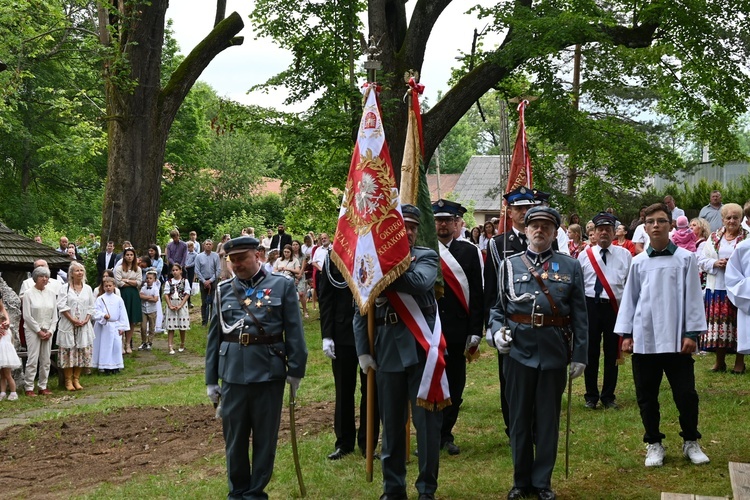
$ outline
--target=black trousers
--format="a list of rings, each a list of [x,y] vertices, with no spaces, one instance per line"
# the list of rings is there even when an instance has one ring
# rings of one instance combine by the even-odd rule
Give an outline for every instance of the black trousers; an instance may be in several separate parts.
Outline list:
[[[228,498],[258,499],[269,498],[264,490],[271,478],[274,465],[284,390],[284,379],[260,383],[253,383],[245,385],[224,383],[222,387],[223,431],[225,442],[229,492]],[[249,457],[250,439],[252,435],[252,465]]]
[[[465,387],[466,379],[466,359],[464,355],[465,347],[465,343],[453,343],[447,345],[447,351],[445,372],[447,377],[452,404],[443,410],[443,419],[441,431],[441,446],[448,442],[454,442],[454,437],[452,431],[456,423],[462,401],[462,395]]]
[[[501,410],[505,427],[504,430],[506,436],[510,436],[509,425],[509,407],[506,395],[506,379],[503,367],[503,360],[507,355],[498,354],[498,368],[500,387],[500,394]]]
[[[367,409],[367,376],[361,372],[355,346],[336,345],[336,359],[332,360],[332,370],[334,378],[336,397],[334,417],[334,429],[336,437],[335,447],[349,453],[354,450],[355,442],[363,453],[366,449]],[[355,408],[355,395],[358,376],[360,380],[360,403],[359,407],[360,423],[358,432],[356,427]],[[374,446],[377,444],[379,432],[379,410],[377,404],[378,399],[376,391],[375,398]]]
[[[207,289],[203,283],[199,283],[201,295],[201,311],[202,325],[206,325],[210,319],[209,316],[209,312],[211,309],[214,296],[214,285],[213,281]]]
[[[597,303],[594,299],[587,297],[586,301],[588,317],[588,334],[589,338],[588,351],[588,360],[584,375],[586,390],[585,401],[595,403],[600,400],[604,403],[612,403],[616,400],[615,392],[619,371],[617,363],[620,337],[613,332],[616,320],[616,314],[610,303]],[[600,354],[603,340],[604,360],[602,389],[600,394],[598,387],[598,381]]]
[[[692,356],[679,353],[662,353],[658,354],[632,354],[632,367],[637,400],[645,431],[643,441],[648,444],[661,442],[666,436],[660,432],[660,407],[658,398],[660,386],[663,376],[666,375],[671,388],[674,401],[679,413],[679,421],[681,429],[680,436],[686,441],[693,441],[702,437],[698,431],[699,398],[695,388],[694,363]]]
[[[566,368],[544,370],[529,367],[520,363],[509,356],[503,356],[507,398],[510,404],[510,437],[512,456],[514,467],[514,486],[522,488],[550,488],[552,475],[557,455],[562,395],[567,381]]]
[[[377,369],[376,376],[382,426],[381,465],[383,477],[383,492],[388,495],[398,495],[406,492],[406,427],[408,412],[407,408],[411,404],[412,420],[417,436],[418,464],[418,475],[415,485],[419,494],[434,494],[437,488],[440,447],[439,438],[442,421],[442,411],[429,411],[415,403],[425,365],[424,360],[416,365],[411,366],[400,372],[385,372]]]

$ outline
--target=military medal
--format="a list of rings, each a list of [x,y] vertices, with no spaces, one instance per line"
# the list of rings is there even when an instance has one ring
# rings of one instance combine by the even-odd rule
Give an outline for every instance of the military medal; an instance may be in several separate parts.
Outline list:
[[[263,298],[268,302],[270,302],[270,294],[272,290],[273,289],[264,289],[263,292],[264,296]],[[260,299],[260,296],[259,297]]]
[[[249,306],[252,302],[252,298],[251,298],[254,291],[254,288],[249,288],[245,290],[246,299],[242,302],[247,306]]]
[[[543,271],[541,274],[541,278],[546,280],[549,276],[548,272],[549,262],[545,262],[543,265]]]
[[[262,303],[261,298],[263,295],[264,291],[260,290],[259,290],[256,295],[257,299],[258,299],[256,302],[256,308],[258,308],[262,307]]]
[[[555,279],[558,280],[560,279],[559,270],[559,263],[555,262],[552,262],[552,271],[555,273],[554,276]]]

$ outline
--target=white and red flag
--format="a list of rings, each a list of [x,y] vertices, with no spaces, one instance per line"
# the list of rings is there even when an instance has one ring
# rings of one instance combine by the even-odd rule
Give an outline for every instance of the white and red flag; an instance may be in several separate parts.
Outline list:
[[[410,261],[410,250],[400,205],[399,193],[393,168],[387,145],[375,85],[367,84],[365,92],[365,103],[338,220],[331,256],[349,284],[362,316],[370,311],[375,298],[408,268]]]

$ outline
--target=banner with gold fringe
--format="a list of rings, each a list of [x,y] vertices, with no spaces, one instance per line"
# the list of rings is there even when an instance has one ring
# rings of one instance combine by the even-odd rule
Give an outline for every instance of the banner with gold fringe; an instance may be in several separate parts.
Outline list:
[[[407,269],[410,263],[410,251],[400,204],[399,193],[383,127],[376,86],[366,83],[364,99],[365,103],[351,163],[332,247],[331,257],[347,281],[362,315],[370,311],[375,298]]]

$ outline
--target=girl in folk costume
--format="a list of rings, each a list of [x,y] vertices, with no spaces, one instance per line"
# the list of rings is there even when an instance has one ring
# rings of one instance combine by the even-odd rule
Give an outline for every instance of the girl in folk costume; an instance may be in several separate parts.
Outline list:
[[[699,267],[706,275],[706,285],[704,301],[708,329],[699,336],[699,349],[716,352],[716,361],[712,371],[717,372],[724,372],[727,368],[725,357],[727,353],[736,353],[737,345],[737,309],[728,298],[725,277],[726,266],[738,243],[747,238],[748,232],[741,227],[743,212],[740,206],[730,202],[721,208],[723,226],[711,234],[698,258]],[[733,373],[740,374],[745,372],[744,355],[736,354]]]
[[[165,327],[168,333],[169,354],[175,354],[173,346],[174,331],[179,329],[181,343],[178,351],[182,353],[185,349],[185,338],[186,332],[189,328],[189,313],[187,302],[191,292],[191,286],[187,279],[183,278],[183,271],[182,266],[178,264],[172,265],[172,278],[166,282],[164,289],[164,294],[168,309],[166,310],[165,319]]]
[[[129,320],[125,304],[121,297],[115,294],[115,279],[105,277],[102,281],[100,293],[95,302],[94,318],[95,324],[94,330],[97,340],[93,354],[92,366],[99,369],[101,373],[107,375],[118,373],[120,369],[124,368],[122,346],[122,336],[130,327]]]
[[[64,372],[65,380],[65,388],[69,391],[79,390],[83,389],[79,382],[82,369],[91,366],[93,349],[94,331],[90,321],[94,312],[94,296],[91,288],[85,281],[86,274],[85,269],[81,263],[75,261],[70,264],[68,272],[68,284],[63,286],[58,293],[57,305],[60,316],[58,325],[57,344],[59,348],[58,361]]]
[[[0,402],[6,398],[10,401],[14,401],[18,400],[15,381],[12,375],[13,370],[21,367],[21,362],[16,352],[11,339],[12,335],[11,333],[9,319],[2,300],[2,295],[0,295]],[[5,392],[7,387],[9,394]]]

